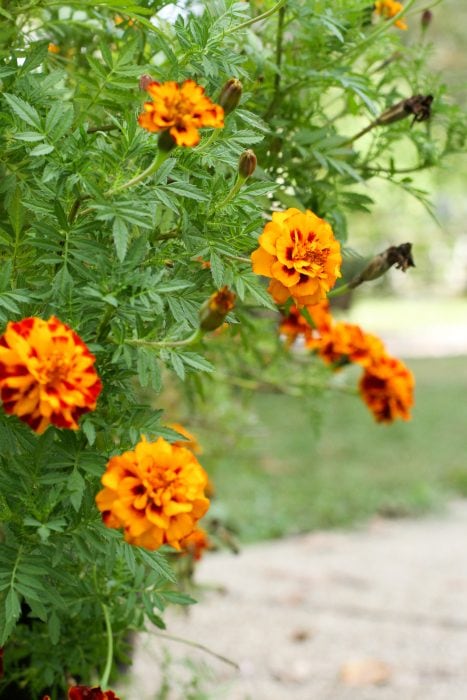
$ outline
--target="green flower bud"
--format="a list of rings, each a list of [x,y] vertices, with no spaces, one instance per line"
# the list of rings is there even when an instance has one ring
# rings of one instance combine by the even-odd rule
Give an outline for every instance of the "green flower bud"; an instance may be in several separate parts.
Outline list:
[[[257,158],[254,152],[250,149],[244,151],[241,155],[239,160],[238,171],[240,176],[245,180],[251,176],[254,172],[256,168],[257,164]]]
[[[224,85],[219,95],[218,103],[223,109],[226,116],[232,112],[238,105],[241,97],[243,88],[241,82],[235,78],[230,78]]]

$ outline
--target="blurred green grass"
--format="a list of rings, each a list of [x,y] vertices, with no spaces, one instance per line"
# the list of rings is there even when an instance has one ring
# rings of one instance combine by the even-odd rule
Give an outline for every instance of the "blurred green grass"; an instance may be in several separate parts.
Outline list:
[[[376,424],[359,398],[340,394],[333,394],[323,399],[321,425],[318,429],[316,416],[309,416],[298,400],[283,396],[258,395],[254,397],[252,407],[257,419],[248,439],[240,438],[234,449],[215,449],[202,460],[212,477],[217,491],[211,514],[218,515],[234,529],[242,541],[265,539],[321,528],[346,527],[362,521],[376,513],[392,517],[419,514],[438,508],[454,493],[467,494],[467,454],[465,437],[467,424],[467,357],[410,360],[408,363],[417,378],[416,402],[412,421],[395,423],[389,426]]]

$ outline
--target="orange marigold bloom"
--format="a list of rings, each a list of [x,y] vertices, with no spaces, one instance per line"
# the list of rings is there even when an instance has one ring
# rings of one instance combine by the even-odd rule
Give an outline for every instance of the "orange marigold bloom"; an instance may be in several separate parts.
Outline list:
[[[284,317],[279,326],[280,332],[286,336],[286,343],[288,347],[293,344],[299,335],[303,335],[307,346],[310,349],[320,342],[321,336],[321,332],[330,328],[333,321],[329,311],[329,302],[326,300],[316,305],[307,306],[306,309],[313,323],[312,327],[304,316],[296,306],[291,306],[287,317]]]
[[[415,383],[413,375],[403,362],[388,355],[384,354],[366,368],[360,381],[359,388],[363,399],[373,414],[377,422],[389,423],[398,418],[405,420],[410,420],[410,409],[415,401],[413,395]]]
[[[395,0],[376,0],[375,5],[375,9],[376,13],[385,18],[390,19],[396,15],[403,10],[403,4]],[[403,19],[399,19],[395,22],[395,26],[402,30],[407,30],[408,27],[406,23]]]
[[[180,545],[184,554],[188,554],[192,556],[192,558],[198,561],[202,558],[204,551],[209,549],[211,545],[207,532],[201,528],[196,528],[191,534],[181,540]]]
[[[51,53],[57,54],[60,53],[60,47],[54,43],[50,42],[48,45],[48,52]]]
[[[221,106],[214,103],[205,95],[204,88],[198,85],[192,80],[187,80],[180,85],[172,81],[161,83],[154,81],[145,87],[153,101],[144,102],[144,111],[138,118],[140,126],[152,132],[168,131],[177,145],[192,147],[197,145],[200,141],[199,128],[204,127],[222,128],[224,124],[224,112]]]
[[[187,438],[186,440],[177,440],[172,442],[172,445],[183,447],[189,449],[196,454],[202,454],[202,449],[196,437],[186,429],[182,424],[174,422],[176,423],[171,423],[167,426]]]
[[[68,700],[119,700],[119,699],[112,690],[102,691],[100,687],[74,686],[69,689],[68,694]]]
[[[268,289],[277,303],[284,303],[290,296],[299,307],[316,304],[326,297],[327,292],[333,287],[337,278],[341,276],[340,270],[341,262],[340,243],[335,239],[331,226],[308,210],[304,213],[291,207],[284,212],[275,212],[272,216],[272,221],[267,223],[259,239],[260,247],[251,254],[254,273],[272,278]]]
[[[321,330],[321,336],[319,341],[313,345],[324,361],[337,367],[353,362],[366,367],[384,353],[384,346],[381,340],[375,336],[366,333],[357,325],[342,322],[338,322],[327,328]]]
[[[194,530],[197,522],[207,511],[209,504],[204,492],[208,479],[204,470],[190,450],[170,443],[161,438],[151,444],[143,437],[133,451],[128,451],[109,460],[102,482],[105,488],[96,495],[96,503],[103,516],[104,523],[111,528],[124,528],[125,539],[128,543],[154,550],[166,543],[180,550],[180,541]]]
[[[36,432],[40,434],[51,424],[62,428],[79,429],[77,421],[82,414],[95,409],[102,384],[94,368],[95,357],[76,333],[66,325],[53,316],[47,321],[34,317],[26,318],[18,322],[9,322],[6,331],[0,338],[0,394],[5,412],[16,415]]]

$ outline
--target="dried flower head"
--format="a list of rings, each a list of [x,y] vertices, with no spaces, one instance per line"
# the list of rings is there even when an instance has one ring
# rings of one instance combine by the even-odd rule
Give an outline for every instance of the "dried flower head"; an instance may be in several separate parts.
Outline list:
[[[405,272],[411,267],[415,267],[414,260],[412,254],[412,243],[406,243],[398,246],[391,246],[381,253],[377,255],[366,265],[364,269],[351,280],[348,285],[350,289],[355,288],[364,282],[375,280],[383,275],[393,266]]]
[[[222,108],[214,103],[205,95],[204,88],[198,85],[192,80],[187,80],[181,84],[171,81],[161,83],[154,81],[144,86],[153,101],[144,102],[144,112],[139,116],[138,123],[144,128],[152,132],[167,132],[177,145],[191,147],[196,146],[200,140],[199,128],[204,127],[222,128],[224,124],[224,112]]]
[[[387,19],[391,19],[398,14],[403,10],[403,4],[395,0],[376,0],[375,5],[375,9],[376,13],[383,17]],[[395,22],[395,26],[402,30],[407,30],[408,26],[404,20],[400,18]]]
[[[166,543],[180,550],[180,542],[194,530],[197,522],[207,511],[210,502],[205,495],[205,489],[208,481],[206,473],[190,450],[170,443],[161,438],[151,444],[143,437],[133,450],[113,457],[109,460],[102,482],[105,488],[97,494],[96,502],[106,525],[112,528],[124,528],[125,539],[128,543],[154,550]]]
[[[94,367],[95,358],[84,343],[75,332],[53,316],[47,321],[34,317],[26,318],[18,322],[9,322],[6,331],[0,338],[0,393],[6,413],[16,415],[36,432],[41,433],[51,424],[61,428],[78,429],[77,419],[84,413],[94,410],[102,385]]]
[[[398,418],[405,420],[410,420],[410,409],[415,401],[413,395],[415,383],[413,375],[403,362],[386,354],[383,354],[366,368],[360,381],[359,387],[362,398],[373,414],[377,422],[389,423]]]
[[[277,303],[283,303],[291,296],[298,307],[316,304],[326,297],[327,292],[333,287],[337,278],[341,276],[340,270],[341,262],[340,244],[335,238],[331,226],[325,221],[308,210],[304,213],[293,207],[283,212],[273,213],[271,222],[267,223],[259,240],[260,247],[252,253],[251,258],[254,272],[272,279],[268,289]]]

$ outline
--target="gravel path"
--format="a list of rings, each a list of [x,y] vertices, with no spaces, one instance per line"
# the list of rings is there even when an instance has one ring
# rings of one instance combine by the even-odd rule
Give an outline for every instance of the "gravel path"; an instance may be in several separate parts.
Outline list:
[[[188,616],[172,612],[167,618],[168,632],[203,644],[238,663],[239,671],[205,654],[174,642],[164,642],[149,635],[140,637],[134,666],[132,689],[123,695],[127,700],[185,700],[189,697],[217,700],[461,700],[467,699],[467,502],[454,502],[445,514],[420,519],[392,521],[375,519],[364,528],[350,532],[322,532],[246,547],[238,557],[228,553],[211,554],[200,563],[196,581],[206,587],[198,605],[191,607]],[[188,657],[210,667],[211,679],[200,683],[207,694],[189,696],[180,679],[188,672],[180,659]],[[169,675],[174,688],[164,696],[157,696],[163,647],[171,656]]]

